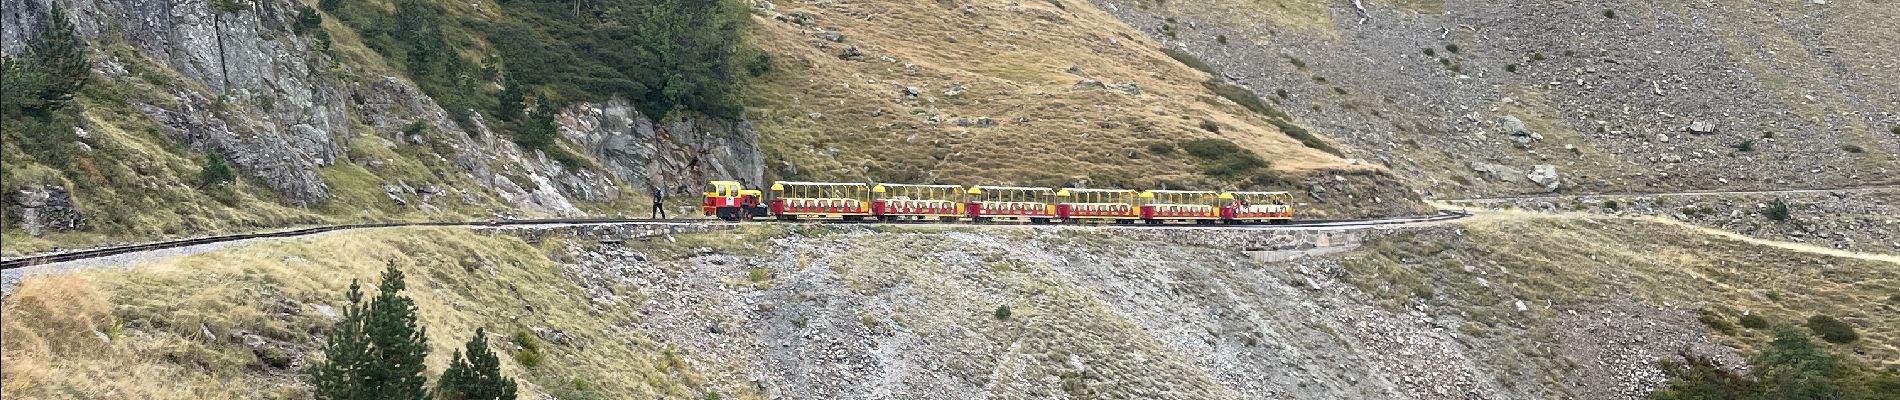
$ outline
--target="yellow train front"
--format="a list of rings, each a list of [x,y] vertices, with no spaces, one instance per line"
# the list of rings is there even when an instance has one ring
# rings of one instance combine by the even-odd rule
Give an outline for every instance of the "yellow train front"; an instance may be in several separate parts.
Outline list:
[[[710,190],[704,193],[704,200],[700,207],[703,215],[730,221],[748,220],[755,217],[767,216],[768,210],[761,205],[762,195],[761,191],[750,189],[744,189],[740,182],[732,181],[713,181],[709,183]]]

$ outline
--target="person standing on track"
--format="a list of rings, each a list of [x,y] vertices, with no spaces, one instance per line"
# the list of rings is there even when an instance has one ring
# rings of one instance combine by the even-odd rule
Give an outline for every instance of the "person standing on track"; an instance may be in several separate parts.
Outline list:
[[[653,201],[652,206],[652,218],[657,219],[666,219],[666,216],[663,205],[664,194],[658,184],[652,186],[651,196]]]

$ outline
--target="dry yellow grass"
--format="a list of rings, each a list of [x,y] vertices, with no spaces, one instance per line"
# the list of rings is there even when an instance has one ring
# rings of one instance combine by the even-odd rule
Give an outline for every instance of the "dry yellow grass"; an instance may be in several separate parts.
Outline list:
[[[814,16],[816,21],[804,26],[759,15],[753,41],[774,57],[778,72],[747,94],[752,119],[762,132],[762,146],[777,164],[767,166],[781,178],[1052,185],[1083,180],[1095,186],[1149,186],[1163,181],[1213,186],[1223,185],[1199,174],[1199,168],[1184,155],[1156,156],[1145,149],[1151,143],[1214,137],[1229,139],[1271,161],[1276,171],[1294,173],[1348,166],[1339,158],[1299,145],[1255,114],[1209,92],[1200,83],[1209,77],[1161,53],[1159,45],[1101,10],[1082,2],[1025,1],[1012,8],[999,3],[956,4],[895,0],[855,2],[777,2],[777,13]],[[1112,89],[1075,89],[1082,79],[1140,86],[1140,96]],[[995,127],[961,127],[956,121],[989,118]],[[854,45],[864,55],[856,60],[840,57],[841,50]],[[1222,125],[1217,134],[1198,127],[1204,119]],[[826,30],[842,33],[842,43],[821,38]],[[906,86],[921,92],[916,99],[903,98]],[[967,92],[958,95],[945,94],[947,89],[960,86]]]
[[[293,398],[307,395],[308,388],[296,369],[320,357],[321,336],[332,322],[320,309],[326,306],[341,309],[349,281],[360,278],[372,293],[377,274],[388,261],[402,269],[433,349],[428,360],[433,377],[478,326],[489,328],[491,346],[503,355],[503,372],[522,381],[522,398],[595,396],[603,398],[698,398],[711,388],[734,398],[758,398],[749,386],[711,381],[694,368],[718,367],[684,363],[683,354],[618,325],[623,320],[607,316],[636,314],[624,304],[595,304],[534,246],[513,237],[492,236],[461,229],[388,229],[248,245],[225,251],[161,260],[127,269],[90,270],[54,278],[28,279],[0,307],[5,379],[0,394],[9,399],[50,398]],[[549,327],[592,342],[587,347],[542,343],[543,364],[532,369],[509,358],[513,348],[503,336],[532,327]],[[271,367],[244,338],[296,355],[291,367]]]

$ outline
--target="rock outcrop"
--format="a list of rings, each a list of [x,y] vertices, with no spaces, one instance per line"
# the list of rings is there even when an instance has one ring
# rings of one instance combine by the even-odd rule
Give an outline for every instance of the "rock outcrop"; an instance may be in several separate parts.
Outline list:
[[[69,192],[65,187],[54,185],[42,185],[38,187],[21,187],[9,196],[7,207],[17,223],[28,235],[40,236],[50,232],[64,232],[84,228],[84,220],[78,208],[73,202]]]

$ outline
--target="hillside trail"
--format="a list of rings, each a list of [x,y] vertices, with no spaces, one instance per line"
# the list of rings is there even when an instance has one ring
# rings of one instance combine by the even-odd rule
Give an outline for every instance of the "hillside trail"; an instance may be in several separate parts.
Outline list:
[[[1731,231],[1696,225],[1673,219],[1656,216],[1644,216],[1632,217],[1573,212],[1541,212],[1517,210],[1505,210],[1459,206],[1444,200],[1428,201],[1428,203],[1443,210],[1456,210],[1470,213],[1473,217],[1457,223],[1475,223],[1505,219],[1534,219],[1539,218],[1550,219],[1639,220],[1663,224],[1678,227],[1692,232],[1720,237],[1752,244],[1812,254],[1888,263],[1900,266],[1900,256],[1883,254],[1857,252],[1809,244],[1760,238],[1754,237]]]

